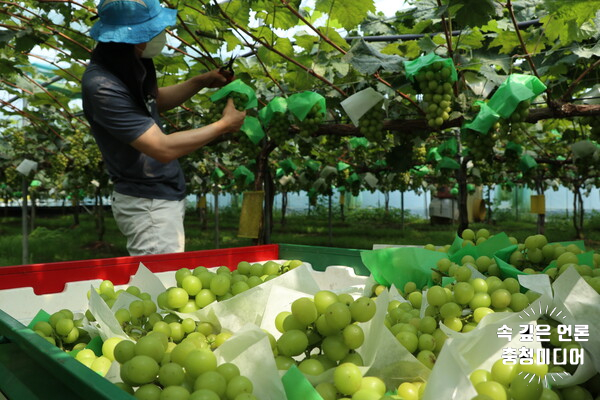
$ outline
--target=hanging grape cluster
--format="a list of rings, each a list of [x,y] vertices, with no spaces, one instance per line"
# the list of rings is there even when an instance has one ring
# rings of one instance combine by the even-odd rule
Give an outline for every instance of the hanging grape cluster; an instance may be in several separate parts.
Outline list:
[[[209,107],[206,118],[206,125],[216,122],[222,118],[223,111],[226,105],[228,98],[232,98],[236,109],[240,111],[243,111],[249,100],[247,95],[243,93],[235,92],[230,92],[226,98],[214,102],[213,101]]]
[[[248,157],[252,159],[256,158],[259,154],[261,148],[250,139],[247,134],[241,131],[239,131],[234,134],[234,138],[237,140],[239,148],[242,153]]]
[[[383,129],[383,121],[386,113],[382,107],[382,101],[368,110],[359,120],[359,130],[370,142],[377,143],[381,143],[385,137],[385,132]]]
[[[312,107],[309,112],[306,116],[303,121],[300,122],[300,135],[306,137],[311,137],[312,133],[316,132],[319,126],[322,122],[325,116],[321,109],[320,105],[316,102]]]
[[[497,133],[493,130],[485,134],[469,129],[463,131],[461,138],[469,150],[474,162],[484,162],[491,163],[494,152],[494,147],[498,137]]]
[[[288,118],[286,114],[279,112],[275,112],[271,118],[268,130],[268,135],[275,143],[280,144],[286,141],[289,137],[289,131],[290,123]]]
[[[522,136],[526,134],[528,130],[529,124],[525,120],[529,117],[530,100],[526,100],[520,102],[515,110],[508,119],[501,119],[496,127],[498,127],[501,136],[516,143],[520,143],[522,140]]]
[[[67,168],[69,162],[69,158],[62,152],[58,152],[50,159],[51,169],[51,177],[57,178],[64,174]]]
[[[453,91],[452,82],[452,67],[441,62],[436,62],[419,70],[419,72],[414,76],[423,94],[423,108],[426,113],[426,118],[429,126],[433,128],[440,128],[446,120],[447,121],[452,110]]]
[[[68,153],[72,161],[72,169],[76,174],[80,174],[84,173],[86,169],[91,167],[94,168],[100,164],[102,157],[98,147],[96,146],[88,146],[86,142],[86,135],[82,129],[76,129],[73,135],[67,139],[70,145],[69,151]]]
[[[590,117],[586,117],[582,118],[582,123],[590,125],[591,129],[591,139],[600,142],[600,116],[588,116]]]
[[[9,136],[9,140],[12,148],[14,152],[20,153],[24,152],[26,147],[25,142],[24,132],[21,130],[14,129],[16,130],[12,130],[11,134]]]

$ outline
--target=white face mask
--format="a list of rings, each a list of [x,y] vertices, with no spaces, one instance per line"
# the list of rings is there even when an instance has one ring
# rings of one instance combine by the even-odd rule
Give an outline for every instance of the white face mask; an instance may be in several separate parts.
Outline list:
[[[166,46],[166,33],[167,32],[163,31],[146,43],[146,46],[141,55],[142,58],[152,58],[162,53],[162,49]]]

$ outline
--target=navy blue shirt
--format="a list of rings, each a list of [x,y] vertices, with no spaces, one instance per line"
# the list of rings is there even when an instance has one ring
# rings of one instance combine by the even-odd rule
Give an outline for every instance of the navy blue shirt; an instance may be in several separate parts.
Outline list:
[[[146,105],[152,116],[137,103],[121,80],[101,66],[92,62],[87,68],[82,79],[82,97],[84,113],[91,126],[91,130],[99,147],[109,174],[114,184],[114,190],[119,193],[137,197],[170,200],[182,200],[185,196],[185,181],[181,167],[177,160],[166,163],[160,162],[134,148],[130,143],[144,133],[155,123],[160,127],[161,123],[158,113],[156,103],[152,98]]]

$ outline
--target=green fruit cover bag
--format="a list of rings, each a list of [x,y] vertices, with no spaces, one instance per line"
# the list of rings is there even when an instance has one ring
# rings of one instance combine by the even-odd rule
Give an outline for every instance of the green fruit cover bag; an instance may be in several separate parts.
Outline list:
[[[245,133],[252,142],[256,145],[262,140],[265,135],[265,133],[259,120],[255,117],[250,116],[246,116],[243,124],[240,130]]]
[[[531,100],[546,90],[546,86],[538,78],[534,76],[519,74],[511,74],[498,88],[487,105],[503,118],[508,119],[515,110],[520,102],[527,100]]]
[[[255,93],[253,89],[242,81],[238,79],[233,81],[220,89],[211,96],[210,99],[212,102],[216,102],[222,99],[227,97],[230,93],[235,92],[239,93],[244,94],[249,98],[243,109],[248,109],[257,107],[258,101]]]
[[[474,120],[468,123],[463,126],[464,128],[469,129],[485,134],[489,131],[496,122],[500,119],[500,115],[495,111],[486,103],[478,100],[475,104],[479,106],[480,108],[479,112]]]
[[[255,174],[246,167],[242,165],[239,165],[233,172],[234,177],[238,180],[243,180],[244,185],[249,185],[255,181]]]
[[[450,67],[451,71],[451,82],[455,82],[458,78],[457,72],[454,64],[452,59],[448,58],[444,58],[433,53],[430,53],[411,61],[404,61],[405,73],[407,77],[411,82],[415,83],[415,75],[417,75],[421,69],[431,65],[438,62],[442,62],[446,66]]]
[[[306,117],[314,105],[318,104],[321,112],[324,114],[326,113],[326,103],[325,98],[321,95],[317,93],[308,91],[304,91],[293,95],[288,98],[287,103],[289,111],[296,116],[298,120],[303,121]]]
[[[279,164],[280,168],[287,174],[294,172],[297,168],[296,164],[290,159],[284,159],[286,160],[282,160]]]
[[[260,110],[259,115],[260,119],[263,123],[265,127],[269,126],[271,120],[274,114],[279,113],[285,114],[288,109],[288,104],[286,99],[281,97],[275,97],[264,107]]]

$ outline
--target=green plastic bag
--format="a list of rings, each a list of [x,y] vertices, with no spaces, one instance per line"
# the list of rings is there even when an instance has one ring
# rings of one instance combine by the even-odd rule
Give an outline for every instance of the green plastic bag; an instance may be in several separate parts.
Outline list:
[[[534,98],[546,90],[547,87],[535,76],[519,74],[511,74],[498,88],[488,103],[489,107],[498,113],[502,117],[506,119],[510,117],[521,101],[529,100]]]
[[[519,162],[519,169],[524,173],[530,170],[531,169],[536,168],[538,164],[534,158],[527,154],[523,156],[522,156]]]
[[[214,169],[211,175],[211,179],[216,182],[217,181],[225,176],[225,173],[218,167]]]
[[[299,93],[295,94],[289,97],[287,101],[289,111],[294,115],[301,121],[304,120],[311,109],[315,104],[319,104],[320,110],[325,116],[326,110],[326,102],[325,98],[321,95],[317,93],[309,91]]]
[[[502,279],[506,279],[508,276],[513,278],[518,279],[518,275],[526,275],[528,274],[520,270],[498,257],[493,257],[500,270]]]
[[[353,150],[359,147],[363,147],[367,148],[369,144],[369,140],[363,137],[354,137],[349,140],[350,146]]]
[[[423,165],[419,166],[417,166],[412,168],[411,173],[412,171],[415,175],[420,177],[425,176],[431,172],[427,166]]]
[[[317,161],[313,160],[308,160],[306,163],[306,167],[311,170],[314,171],[318,171],[321,165],[321,163]]]
[[[500,115],[491,108],[488,104],[484,102],[479,101],[474,104],[478,104],[480,106],[480,110],[475,119],[472,121],[464,125],[464,128],[470,129],[484,134],[488,133],[494,124],[500,119]]]
[[[210,97],[210,101],[216,102],[226,97],[229,93],[234,92],[245,94],[247,95],[248,99],[247,103],[245,104],[244,109],[248,109],[257,107],[258,101],[255,93],[253,89],[242,81],[238,79],[233,81],[216,92]]]
[[[577,255],[579,265],[587,265],[593,267],[593,259],[594,251],[590,251],[585,253],[581,253]],[[554,260],[542,271],[545,272],[549,269],[558,267],[557,266],[557,262],[558,261]]]
[[[449,139],[440,144],[437,149],[439,153],[440,154],[445,156],[452,157],[456,155],[458,151],[458,144],[456,138],[453,137]]]
[[[244,181],[242,182],[246,185],[249,185],[254,182],[255,178],[255,174],[246,167],[242,165],[239,165],[233,172],[234,177],[239,180],[243,179]]]
[[[522,146],[518,144],[511,141],[509,141],[506,146],[505,153],[505,155],[517,155],[517,156],[522,154],[523,150]]]
[[[259,117],[265,126],[269,126],[271,120],[274,114],[281,113],[285,114],[288,109],[287,99],[280,97],[276,97],[268,103],[266,107],[262,108],[259,113]]]
[[[438,169],[458,169],[460,168],[460,164],[455,160],[449,157],[443,157],[439,162],[436,167]]]
[[[441,161],[442,157],[439,152],[438,147],[434,147],[430,149],[427,154],[426,161],[431,162],[437,162]]]
[[[352,173],[346,180],[347,182],[351,184],[355,182],[360,181],[360,178],[357,173]]]
[[[285,173],[289,174],[294,172],[297,168],[296,164],[290,159],[285,159],[280,162],[279,165],[283,170]]]
[[[462,244],[464,240],[459,236],[455,234],[455,238],[449,249],[447,253],[449,257],[453,255],[461,249],[462,249]]]
[[[252,143],[256,145],[265,137],[265,133],[259,121],[256,117],[250,116],[246,116],[243,124],[240,130],[245,133]]]
[[[361,252],[361,258],[364,264],[369,270],[377,282],[383,285],[389,286],[393,284],[398,288],[402,289],[407,282],[413,282],[420,288],[433,283],[432,278],[432,268],[436,268],[437,261],[447,257],[445,253],[419,248],[409,247],[407,248],[390,248]]]
[[[346,163],[340,161],[337,165],[337,171],[340,172],[348,168],[350,168],[350,165]]]
[[[295,365],[292,365],[281,379],[285,390],[286,394],[288,400],[324,400],[312,385]]]
[[[415,77],[421,69],[437,62],[441,62],[450,67],[451,69],[451,82],[455,82],[458,77],[457,72],[452,59],[448,58],[444,58],[439,56],[432,52],[428,54],[411,61],[404,61],[405,72],[407,77],[411,82],[415,82]]]

